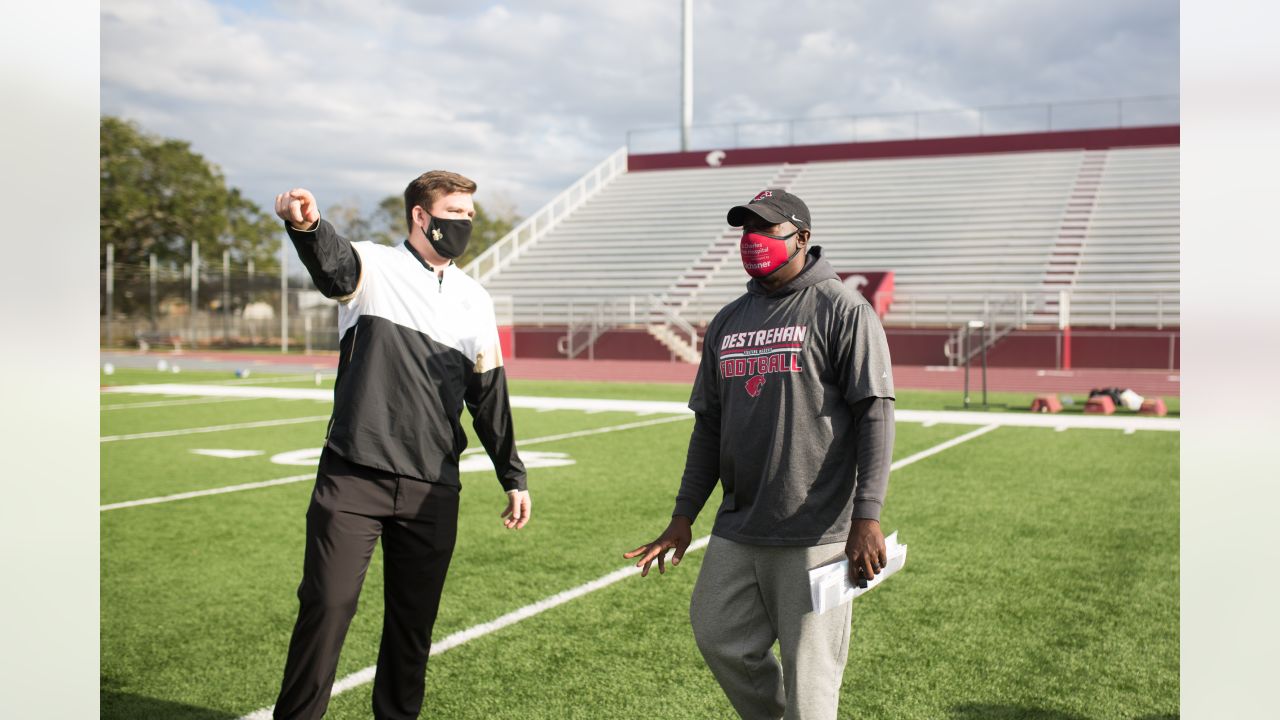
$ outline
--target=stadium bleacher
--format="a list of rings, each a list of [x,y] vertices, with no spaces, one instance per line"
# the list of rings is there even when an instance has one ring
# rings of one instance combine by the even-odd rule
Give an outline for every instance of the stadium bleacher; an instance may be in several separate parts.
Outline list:
[[[745,278],[737,259],[738,232],[724,224],[725,211],[766,187],[784,187],[805,199],[814,216],[814,239],[838,270],[895,272],[895,302],[885,320],[887,326],[944,327],[996,312],[1016,313],[1019,326],[1057,324],[1060,292],[1068,293],[1073,326],[1154,327],[1178,326],[1179,248],[1179,150],[1178,146],[1054,150],[649,170],[620,174],[551,230],[484,279],[493,296],[511,296],[515,325],[581,326],[586,321],[600,332],[619,325],[646,326],[676,353],[686,350],[670,340],[673,323],[700,325],[743,290]]]

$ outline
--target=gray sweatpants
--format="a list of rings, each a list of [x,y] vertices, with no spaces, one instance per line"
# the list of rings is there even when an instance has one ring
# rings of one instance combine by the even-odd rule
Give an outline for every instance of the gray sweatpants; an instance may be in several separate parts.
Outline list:
[[[695,639],[707,664],[739,715],[746,720],[814,720],[835,718],[849,642],[852,602],[819,614],[812,611],[807,570],[843,557],[843,542],[810,547],[749,546],[712,535],[691,599],[690,616]],[[780,642],[781,666],[772,653],[774,641]]]

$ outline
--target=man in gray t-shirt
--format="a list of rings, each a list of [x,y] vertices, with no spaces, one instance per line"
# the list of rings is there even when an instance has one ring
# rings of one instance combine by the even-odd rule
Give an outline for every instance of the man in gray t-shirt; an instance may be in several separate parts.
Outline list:
[[[728,224],[744,228],[740,247],[744,269],[752,276],[745,294],[724,307],[707,327],[701,363],[688,406],[696,413],[686,464],[670,524],[657,539],[628,553],[646,575],[654,560],[664,573],[666,551],[673,549],[672,565],[678,564],[692,539],[692,525],[719,480],[724,489],[703,566],[691,599],[690,616],[699,649],[738,713],[745,718],[834,718],[848,649],[851,603],[819,615],[811,610],[807,570],[847,556],[852,582],[863,585],[881,571],[887,556],[878,517],[886,494],[894,437],[892,373],[885,335],[875,312],[865,299],[842,283],[818,246],[810,246],[810,214],[801,199],[780,189],[768,189],[728,212]],[[781,667],[770,651],[775,640],[781,645]]]

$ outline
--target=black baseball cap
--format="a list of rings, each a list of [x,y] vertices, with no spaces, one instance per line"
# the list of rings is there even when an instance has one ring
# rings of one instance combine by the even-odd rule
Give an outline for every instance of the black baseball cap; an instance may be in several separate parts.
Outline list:
[[[730,226],[739,227],[744,225],[753,215],[773,225],[789,221],[801,229],[809,230],[811,226],[809,209],[800,198],[780,188],[772,188],[761,191],[748,204],[735,206],[728,211],[727,221]]]

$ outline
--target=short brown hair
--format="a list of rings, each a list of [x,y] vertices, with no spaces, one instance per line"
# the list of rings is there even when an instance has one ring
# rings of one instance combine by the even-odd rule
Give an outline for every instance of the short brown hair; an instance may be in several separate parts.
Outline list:
[[[404,194],[407,231],[411,232],[413,227],[413,207],[420,205],[429,212],[431,207],[440,197],[457,192],[475,194],[478,185],[472,180],[459,174],[447,171],[434,170],[422,174],[409,183]]]

